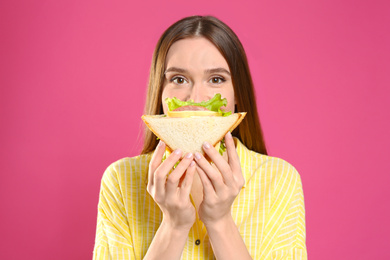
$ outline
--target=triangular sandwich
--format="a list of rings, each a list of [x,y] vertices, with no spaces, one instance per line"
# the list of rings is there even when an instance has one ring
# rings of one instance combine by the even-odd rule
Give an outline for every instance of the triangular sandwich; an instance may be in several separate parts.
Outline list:
[[[177,117],[172,117],[164,115],[143,115],[142,118],[149,129],[160,139],[164,142],[171,151],[178,149],[182,149],[183,155],[189,152],[193,153],[197,152],[204,154],[202,146],[205,141],[216,147],[224,137],[228,131],[232,131],[239,125],[246,115],[246,112],[231,114],[227,116],[219,116],[197,115],[196,111],[183,111],[176,114],[181,114],[184,116],[174,115]],[[189,112],[191,116],[187,116]]]

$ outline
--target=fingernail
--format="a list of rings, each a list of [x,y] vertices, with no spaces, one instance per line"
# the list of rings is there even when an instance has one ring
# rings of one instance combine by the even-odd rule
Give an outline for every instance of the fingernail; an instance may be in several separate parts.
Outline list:
[[[160,146],[164,145],[164,142],[161,140],[160,139],[158,146]]]
[[[232,138],[231,132],[229,131],[226,135],[227,138]]]
[[[200,158],[201,160],[201,156],[198,152],[196,153],[195,154],[195,158],[199,160]]]
[[[205,147],[203,148],[209,149],[211,147],[209,143],[208,142],[204,142],[203,146]]]
[[[187,153],[186,155],[186,159],[187,157],[188,159],[192,157],[192,153]]]
[[[195,162],[193,160],[190,164],[191,167],[195,165]]]
[[[181,154],[181,150],[179,149],[175,150],[174,153],[178,155],[179,154]]]

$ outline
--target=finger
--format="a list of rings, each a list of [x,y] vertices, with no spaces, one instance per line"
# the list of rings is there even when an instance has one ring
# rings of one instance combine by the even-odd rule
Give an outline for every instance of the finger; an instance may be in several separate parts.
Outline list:
[[[216,194],[216,192],[213,185],[211,181],[203,170],[197,164],[196,169],[197,171],[202,183],[203,189],[203,193],[204,198],[208,196],[211,196]]]
[[[180,180],[189,166],[192,161],[193,157],[192,153],[187,153],[180,163],[177,165],[175,169],[169,176],[166,183],[166,191],[169,193],[173,193],[177,190]]]
[[[154,179],[154,173],[157,168],[161,163],[165,150],[166,146],[164,142],[160,140],[152,156],[149,166],[148,183],[152,185],[153,185]]]
[[[184,179],[183,180],[181,188],[182,196],[184,196],[188,197],[190,194],[194,176],[195,174],[196,167],[196,163],[193,161],[191,161],[190,166],[187,168]]]
[[[162,163],[160,165],[156,170],[154,173],[154,184],[156,187],[156,194],[163,196],[165,193],[165,186],[167,178],[167,176],[173,167],[181,157],[181,150],[176,150],[171,154],[170,154],[166,160]]]
[[[205,152],[210,158],[215,165],[218,170],[221,174],[226,185],[230,185],[233,181],[233,177],[231,167],[219,153],[216,149],[213,149],[209,143],[205,142],[203,145],[203,149]]]
[[[237,153],[233,138],[230,132],[228,132],[225,136],[225,143],[227,151],[228,157],[228,162],[232,170],[234,179],[236,180],[240,180],[238,179],[243,178],[241,170],[241,167],[239,157]]]
[[[212,183],[216,190],[217,189],[223,188],[224,184],[225,186],[223,178],[220,172],[213,167],[205,158],[205,157],[200,154],[201,153],[196,153],[195,155],[195,159],[198,165],[205,173],[208,178]]]

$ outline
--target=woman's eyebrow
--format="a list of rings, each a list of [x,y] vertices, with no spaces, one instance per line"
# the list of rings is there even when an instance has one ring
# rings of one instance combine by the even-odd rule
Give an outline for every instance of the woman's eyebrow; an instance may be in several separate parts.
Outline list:
[[[169,72],[172,72],[185,73],[188,71],[186,70],[181,68],[175,67],[171,67],[167,69],[164,73],[165,74]]]
[[[220,73],[225,73],[229,75],[230,75],[230,72],[227,70],[223,68],[212,68],[214,69],[209,69],[205,70],[206,75],[207,74]]]
[[[205,74],[222,73],[225,73],[229,75],[230,75],[230,72],[227,70],[221,67],[222,68],[217,68],[207,69],[203,72],[205,72]],[[187,70],[181,68],[175,67],[171,67],[167,69],[166,69],[164,73],[165,74],[169,72],[186,73],[187,73]]]

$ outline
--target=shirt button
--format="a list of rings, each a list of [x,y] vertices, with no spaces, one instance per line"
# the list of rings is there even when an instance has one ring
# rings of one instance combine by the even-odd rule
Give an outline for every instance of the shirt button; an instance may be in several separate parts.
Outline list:
[[[195,242],[196,245],[199,245],[200,244],[200,240],[198,238]]]

